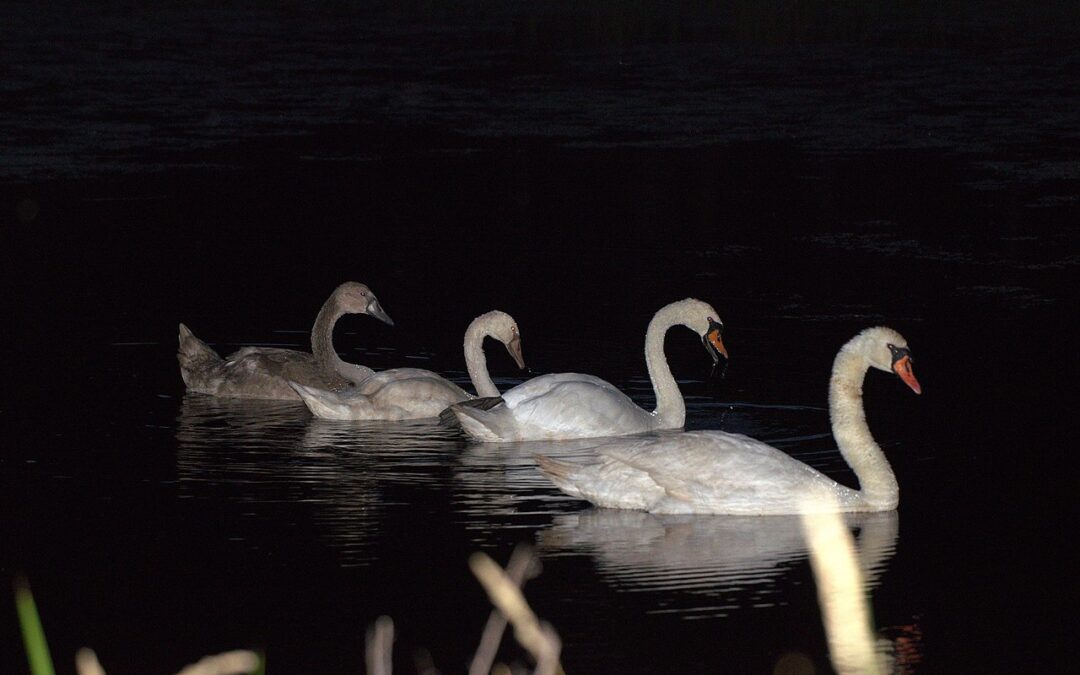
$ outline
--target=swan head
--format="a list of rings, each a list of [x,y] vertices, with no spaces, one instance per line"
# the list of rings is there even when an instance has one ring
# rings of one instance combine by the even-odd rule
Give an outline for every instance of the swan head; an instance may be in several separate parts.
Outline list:
[[[502,342],[519,368],[524,369],[525,363],[523,358],[520,332],[515,320],[508,314],[499,310],[494,310],[476,318],[470,328],[476,327],[480,328],[485,336],[489,336]]]
[[[681,316],[683,324],[700,335],[704,346],[712,358],[715,365],[719,364],[721,357],[726,361],[729,357],[722,339],[722,335],[724,327],[717,311],[708,303],[692,298],[688,298],[668,306],[676,309]]]
[[[917,394],[921,394],[921,386],[913,373],[913,360],[906,339],[896,331],[887,327],[875,327],[863,331],[859,336],[859,350],[867,360],[871,366],[880,370],[894,373]]]
[[[350,281],[342,284],[334,291],[335,300],[340,310],[345,313],[360,314],[367,314],[392,326],[394,322],[383,309],[373,292],[364,284]]]

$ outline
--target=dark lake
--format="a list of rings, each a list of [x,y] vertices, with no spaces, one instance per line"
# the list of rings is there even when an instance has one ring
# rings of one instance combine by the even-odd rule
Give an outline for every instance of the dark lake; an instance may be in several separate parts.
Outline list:
[[[0,6],[0,242],[5,383],[0,389],[0,572],[29,577],[60,672],[80,646],[94,647],[109,673],[170,673],[203,655],[240,647],[265,650],[269,673],[363,673],[364,631],[381,614],[396,621],[395,670],[465,672],[491,606],[465,562],[477,550],[504,564],[517,544],[532,544],[543,566],[524,594],[562,638],[565,672],[676,673],[832,672],[813,577],[797,519],[663,516],[595,509],[558,491],[534,466],[532,445],[476,444],[434,422],[347,424],[312,419],[303,405],[229,400],[185,393],[174,354],[180,320],[223,354],[248,344],[307,348],[312,319],[333,287],[349,279],[369,284],[397,326],[353,315],[339,321],[334,343],[344,359],[377,368],[426,367],[467,385],[460,343],[470,319],[493,308],[511,313],[521,327],[527,374],[489,341],[489,367],[501,389],[549,371],[603,376],[649,410],[654,403],[643,355],[645,325],[661,305],[692,295],[719,309],[731,358],[725,377],[715,377],[697,336],[675,328],[666,352],[688,405],[687,428],[734,431],[767,440],[846,485],[856,485],[830,434],[826,387],[835,350],[863,327],[888,324],[909,339],[924,394],[915,397],[893,377],[871,371],[864,391],[868,419],[901,484],[898,511],[847,519],[863,554],[874,627],[900,673],[1075,672],[1076,587],[1068,542],[1075,525],[1068,394],[1075,387],[1080,205],[1080,72],[1075,9],[1024,10],[1022,31],[1007,9],[975,19],[962,10],[808,17],[792,26],[747,3],[625,7],[468,3],[455,12],[420,3],[360,10],[345,3],[268,3],[71,6]],[[27,673],[13,610],[0,621],[0,672]],[[500,658],[528,662],[507,636]]]

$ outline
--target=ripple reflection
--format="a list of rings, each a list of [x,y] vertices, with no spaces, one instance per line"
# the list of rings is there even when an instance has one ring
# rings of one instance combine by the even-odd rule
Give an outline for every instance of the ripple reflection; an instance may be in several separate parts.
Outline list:
[[[393,485],[427,485],[440,480],[440,473],[432,468],[448,465],[462,445],[460,436],[431,422],[389,423],[330,422],[311,418],[305,407],[293,403],[220,399],[190,393],[184,397],[177,423],[177,465],[181,498],[215,500],[245,504],[244,516],[267,528],[308,514],[318,534],[340,552],[342,565],[366,564],[377,557],[373,545],[389,508],[409,504],[408,495],[395,497]]]
[[[809,556],[799,516],[720,516],[656,515],[637,511],[591,508],[585,511],[557,516],[551,527],[538,533],[538,548],[548,555],[589,555],[594,559],[600,574],[619,590],[631,592],[679,592],[678,606],[658,607],[653,613],[675,613],[687,618],[725,616],[737,608],[771,606],[783,603],[782,580],[786,572]],[[894,554],[898,532],[898,514],[894,512],[843,515],[846,527],[860,529],[858,555],[867,590],[874,587]]]
[[[505,529],[542,527],[548,525],[553,510],[563,511],[582,502],[561,493],[537,468],[533,455],[541,451],[551,456],[575,459],[585,458],[596,443],[596,439],[579,439],[557,442],[544,441],[488,443],[469,443],[454,468],[454,509],[464,517],[463,524],[468,530],[494,535]],[[473,542],[490,543],[482,537],[474,537]]]

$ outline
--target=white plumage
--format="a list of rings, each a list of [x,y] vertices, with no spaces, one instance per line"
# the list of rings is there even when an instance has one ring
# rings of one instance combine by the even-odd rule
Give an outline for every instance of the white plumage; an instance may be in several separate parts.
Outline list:
[[[395,420],[435,418],[451,404],[475,398],[460,387],[432,371],[413,368],[401,368],[376,372],[344,391],[325,390],[294,382],[293,387],[316,417],[343,420]],[[493,311],[477,317],[469,326],[465,334],[464,347],[466,364],[471,380],[479,395],[486,397],[498,396],[498,391],[488,374],[482,344],[485,337],[493,337],[502,342],[520,367],[524,367],[518,328],[512,317],[502,311]]]
[[[830,385],[830,414],[839,450],[860,479],[860,491],[839,484],[813,468],[764,443],[744,435],[711,430],[606,440],[594,447],[592,461],[574,463],[536,455],[541,470],[564,492],[605,507],[643,510],[658,513],[703,513],[745,515],[791,514],[807,511],[807,504],[822,504],[826,509],[844,511],[876,511],[893,509],[898,503],[899,489],[890,465],[868,429],[862,405],[862,382],[868,367],[895,372],[918,394],[922,391],[911,370],[910,356],[904,339],[892,329],[880,327],[865,330],[842,347],[835,360]]]
[[[695,299],[685,299],[666,306],[657,312],[649,325],[646,337],[646,361],[658,405],[652,413],[644,410],[610,383],[591,375],[572,373],[549,374],[534,378],[502,394],[503,404],[484,410],[467,404],[451,406],[450,411],[467,435],[480,441],[552,440],[627,435],[651,430],[682,428],[685,418],[685,404],[664,355],[664,335],[674,325],[684,325],[700,335],[711,352],[727,355],[720,336],[721,325],[717,311],[706,303]]]

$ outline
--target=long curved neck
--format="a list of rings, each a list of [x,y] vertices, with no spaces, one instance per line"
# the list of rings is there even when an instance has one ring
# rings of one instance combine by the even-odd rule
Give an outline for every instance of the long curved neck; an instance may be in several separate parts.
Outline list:
[[[486,322],[482,317],[473,321],[465,333],[464,342],[464,353],[468,374],[479,397],[496,397],[501,394],[493,382],[489,374],[486,363],[486,357],[483,351],[483,341],[490,333]]]
[[[862,384],[869,365],[865,357],[859,354],[853,340],[841,349],[834,362],[829,392],[829,401],[832,430],[841,454],[854,471],[860,483],[861,494],[868,504],[882,510],[895,508],[899,498],[899,487],[891,467],[881,449],[875,441],[867,424],[862,399]]]
[[[668,364],[664,352],[664,342],[666,333],[672,326],[684,323],[677,308],[670,306],[659,310],[649,324],[646,335],[645,350],[647,368],[653,387],[656,399],[656,407],[652,414],[659,419],[658,428],[681,428],[685,422],[685,403]]]
[[[333,346],[333,332],[336,322],[344,313],[339,308],[334,296],[330,296],[322,306],[317,316],[311,332],[311,345],[315,360],[320,366],[328,371],[337,371],[344,363],[337,354]]]

